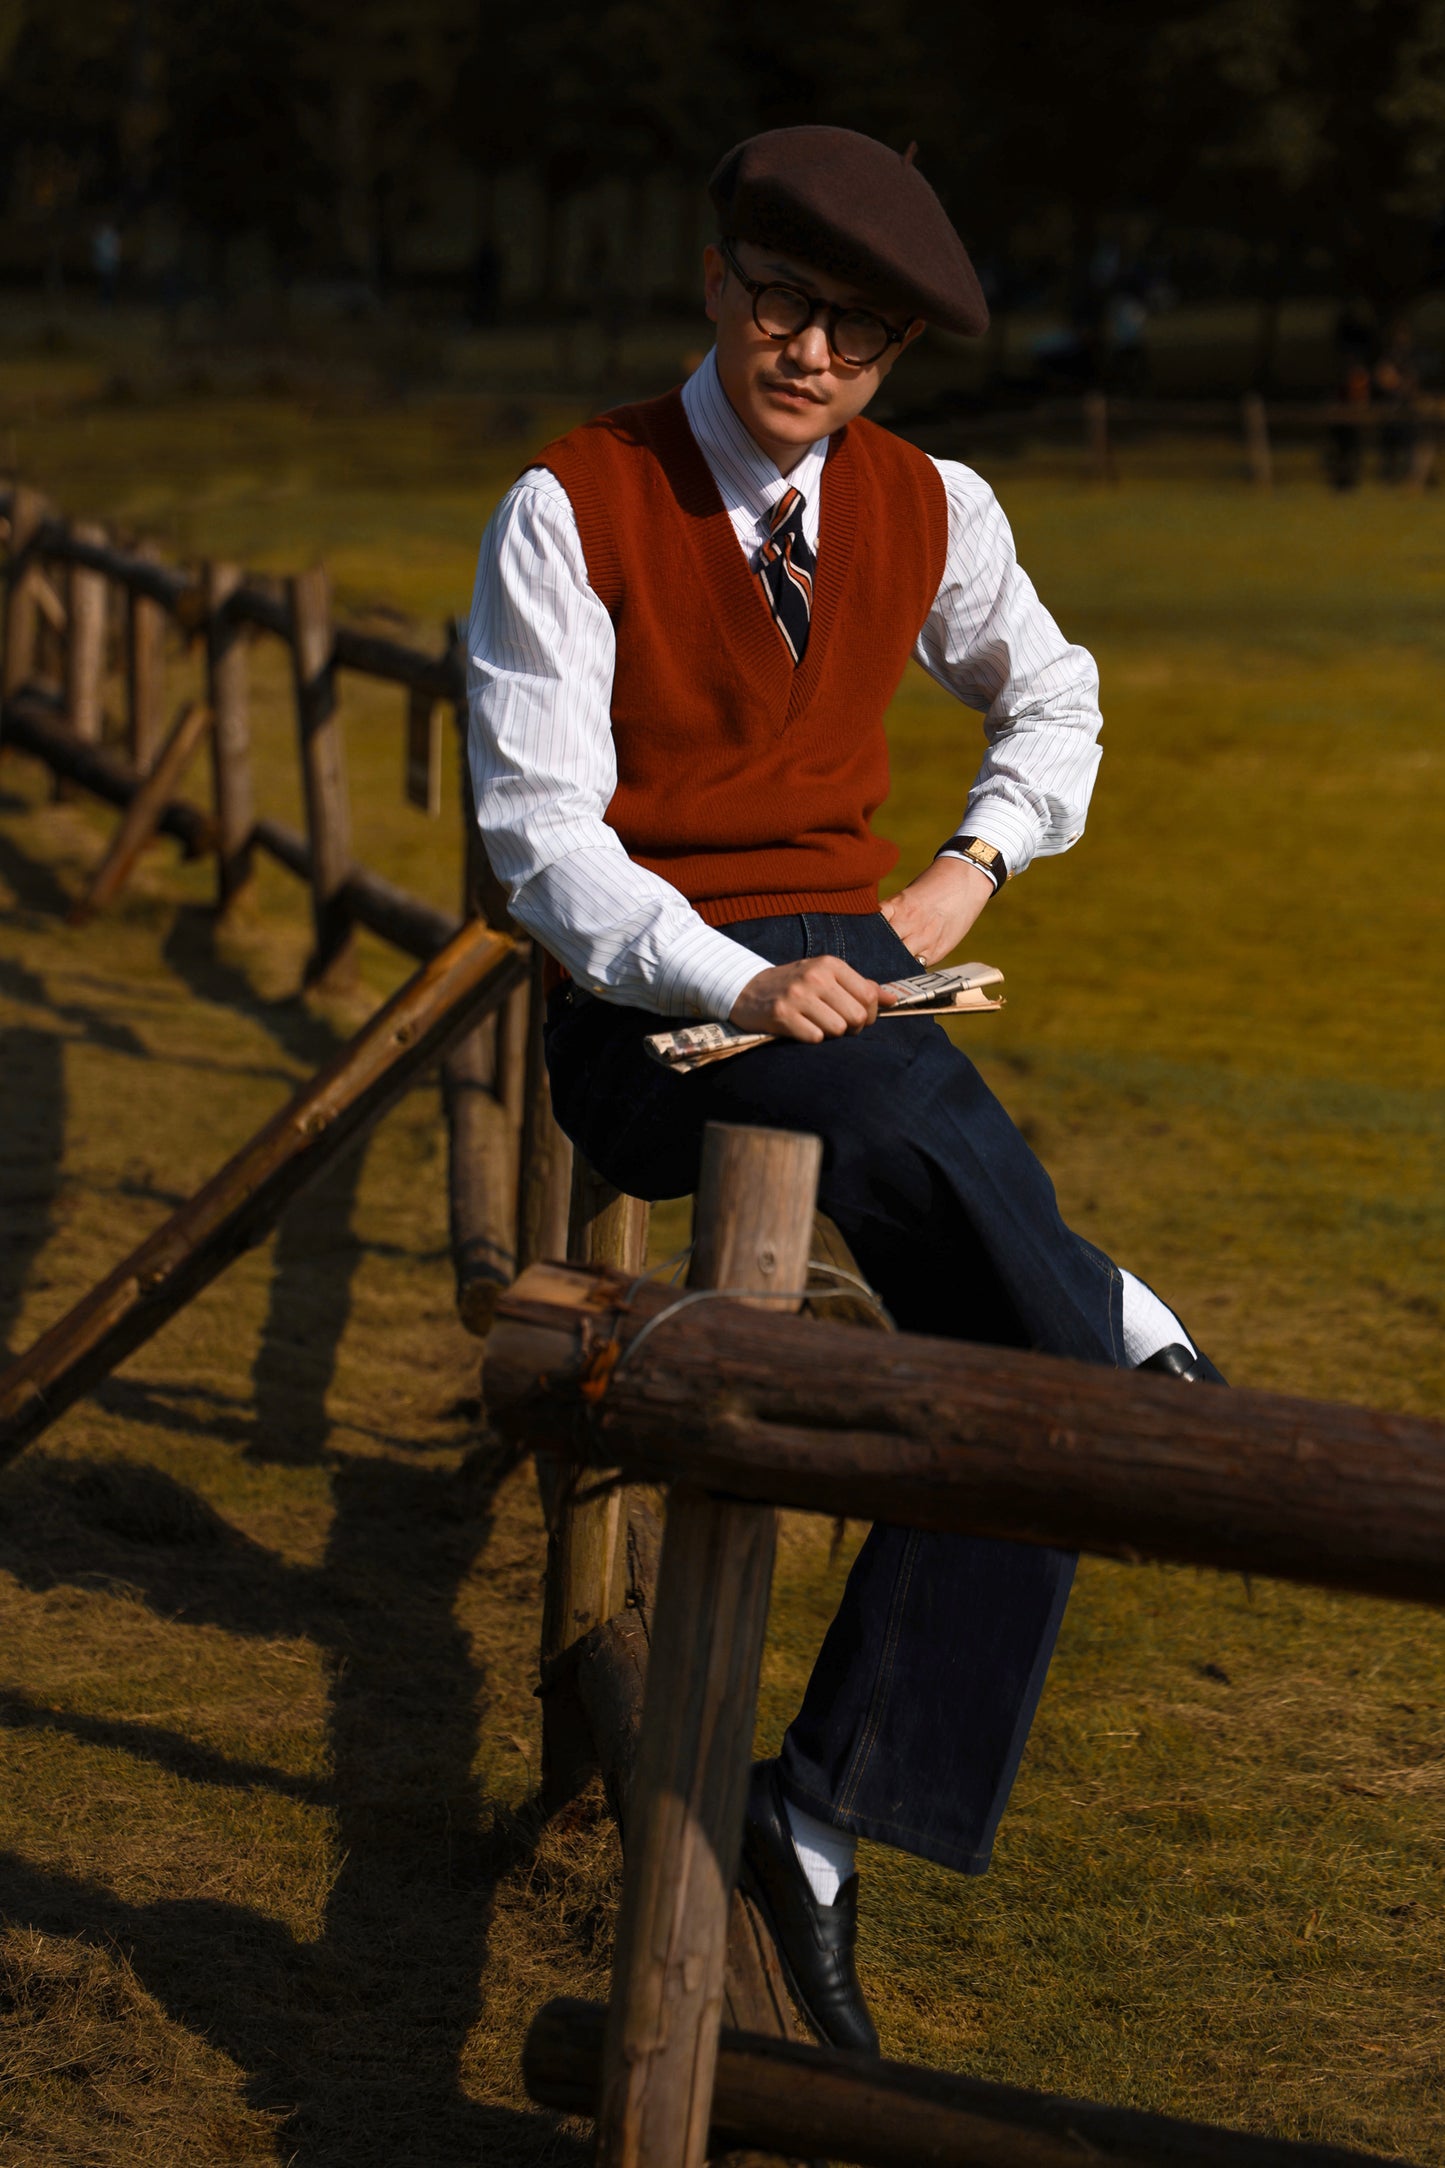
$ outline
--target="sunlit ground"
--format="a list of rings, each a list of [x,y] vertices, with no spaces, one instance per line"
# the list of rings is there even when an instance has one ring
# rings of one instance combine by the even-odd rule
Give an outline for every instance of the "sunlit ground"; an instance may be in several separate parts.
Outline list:
[[[529,1470],[503,1471],[477,1432],[476,1347],[452,1321],[441,1126],[428,1084],[284,1224],[0,1481],[2,1962],[0,2130],[15,2163],[529,2163],[576,2158],[571,2137],[525,2108],[517,2057],[528,2014],[549,1993],[603,1991],[615,1859],[595,1809],[540,1835],[533,1812],[540,1537]],[[965,1039],[1053,1172],[1072,1221],[1159,1287],[1238,1381],[1442,1414],[1440,727],[1445,506],[1438,494],[1330,496],[1301,452],[1272,498],[1246,488],[1228,451],[1128,458],[1115,490],[1019,460],[992,470],[1041,593],[1102,666],[1107,751],[1088,837],[1009,888],[969,946],[1006,970],[1010,1006]],[[1062,2091],[1445,2160],[1438,1984],[1445,1966],[1445,1636],[1433,1615],[1188,1572],[1086,1564],[991,1876],[971,1882],[864,1848],[864,1969],[889,2052]],[[35,767],[13,755],[0,764],[0,1339],[18,1350],[252,1130],[397,972],[368,944],[362,996],[331,1007],[295,998],[307,942],[302,892],[274,870],[225,934],[209,923],[210,874],[158,850],[114,912],[80,933],[61,919],[114,816],[50,798]],[[101,399],[88,364],[29,360],[0,373],[0,444],[65,507],[277,571],[324,552],[346,612],[399,612],[426,641],[467,601],[478,532],[496,492],[567,409],[469,400]],[[401,803],[401,695],[347,685],[348,748],[359,854],[444,904],[457,897],[459,826],[452,775],[438,825]],[[911,677],[892,716],[897,785],[885,819],[913,871],[955,820],[979,752],[975,720]],[[760,1723],[765,1747],[787,1721],[853,1546],[830,1565],[827,1527],[787,1524]],[[293,818],[299,801],[283,656],[254,649],[260,798]],[[172,658],[178,699],[196,660]]]

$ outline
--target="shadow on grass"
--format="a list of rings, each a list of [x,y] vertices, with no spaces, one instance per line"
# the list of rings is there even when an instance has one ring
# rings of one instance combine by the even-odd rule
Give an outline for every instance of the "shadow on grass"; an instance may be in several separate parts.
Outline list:
[[[75,899],[50,864],[23,851],[13,838],[0,833],[0,882],[10,889],[22,911],[63,919]],[[32,812],[34,808],[29,803],[15,800],[7,792],[0,801],[0,812]]]
[[[461,2056],[476,2016],[494,1890],[536,1841],[527,1813],[498,1824],[485,1814],[474,1777],[482,1681],[456,1617],[458,1593],[487,1539],[504,1456],[475,1455],[461,1467],[418,1466],[373,1451],[342,1457],[330,1446],[326,1402],[362,1249],[351,1226],[362,1155],[354,1149],[288,1210],[277,1236],[268,1311],[252,1375],[253,1396],[209,1411],[128,1379],[109,1379],[100,1395],[118,1414],[234,1441],[261,1462],[332,1465],[335,1504],[325,1556],[315,1569],[291,1566],[237,1530],[185,1485],[145,1463],[28,1456],[0,1478],[0,1565],[25,1587],[111,1587],[166,1618],[255,1638],[310,1640],[329,1672],[329,1778],[312,1783],[252,1758],[206,1749],[163,1725],[55,1710],[13,1691],[0,1705],[0,1724],[54,1733],[206,1785],[304,1800],[332,1814],[337,1871],[317,1939],[302,1943],[274,1918],[235,1903],[183,1898],[132,1904],[88,1879],[0,1854],[0,1908],[11,1921],[120,1950],[170,2017],[224,2050],[243,2071],[252,2106],[282,2118],[277,2155],[300,2168],[383,2168],[405,2159],[438,2168],[582,2163],[587,2153],[552,2117],[480,2105],[461,2091]],[[23,1167],[29,1220],[0,1282],[0,1328],[12,1320],[28,1267],[49,1235],[63,1138],[62,1043],[57,1033],[26,1029],[9,1034],[0,1063],[0,1137],[24,1135],[11,1185]],[[165,962],[197,997],[244,1013],[311,1070],[336,1050],[337,1033],[301,1001],[267,1002],[217,950],[209,913],[181,908],[164,943]],[[51,874],[8,847],[0,870],[27,909],[60,912],[68,900]],[[48,1002],[42,983],[12,964],[13,991],[87,1034],[118,1027]]]
[[[364,1254],[351,1225],[362,1160],[360,1142],[337,1161],[284,1213],[276,1237],[269,1301],[254,1372],[254,1427],[247,1451],[253,1459],[290,1465],[314,1464],[324,1453],[328,1432],[326,1398],[350,1307],[352,1280]],[[278,1003],[261,1000],[246,975],[217,952],[213,914],[194,907],[178,909],[162,950],[167,963],[198,997],[234,1008],[262,1025],[286,1051],[315,1070],[336,1051],[341,1042],[334,1030],[298,999]]]
[[[251,2105],[284,2118],[277,2156],[307,2168],[391,2168],[400,2159],[437,2167],[581,2165],[587,2153],[552,2117],[484,2106],[462,2094],[459,2059],[476,2015],[494,1887],[530,1855],[535,1818],[486,1819],[473,1775],[482,1685],[455,1617],[457,1592],[490,1532],[495,1490],[510,1463],[499,1453],[440,1470],[367,1455],[338,1463],[334,1524],[324,1561],[314,1570],[283,1566],[164,1473],[126,1462],[20,1461],[0,1486],[0,1564],[28,1586],[117,1584],[161,1614],[263,1638],[307,1636],[323,1650],[331,1674],[330,1777],[315,1784],[198,1746],[161,1726],[72,1715],[10,1693],[0,1705],[0,1723],[55,1730],[203,1782],[310,1799],[334,1812],[337,1873],[317,1940],[302,1944],[274,1920],[235,1904],[185,1899],[130,1905],[96,1884],[0,1854],[0,1909],[12,1921],[121,1950],[170,2016],[224,2050],[245,2072]]]
[[[217,922],[213,910],[195,905],[180,905],[175,911],[161,949],[163,961],[199,999],[229,1008],[262,1027],[285,1052],[312,1069],[318,1068],[335,1053],[342,1042],[332,1025],[297,994],[276,1001],[260,994],[246,973],[218,950],[216,939]]]
[[[19,1350],[11,1348],[11,1336],[18,1319],[31,1269],[45,1248],[53,1229],[64,1138],[65,1095],[62,1042],[51,1032],[22,1026],[0,1031],[0,1213],[6,1230],[0,1248],[0,1363]]]

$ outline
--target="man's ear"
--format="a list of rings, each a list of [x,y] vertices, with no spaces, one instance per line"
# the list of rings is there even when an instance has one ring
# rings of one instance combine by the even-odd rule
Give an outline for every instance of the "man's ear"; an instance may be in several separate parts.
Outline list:
[[[907,328],[903,337],[900,352],[904,350],[923,334],[927,327],[925,319],[914,319]]]
[[[727,275],[727,264],[719,249],[710,243],[705,249],[703,261],[705,314],[710,321],[717,322],[721,296]]]

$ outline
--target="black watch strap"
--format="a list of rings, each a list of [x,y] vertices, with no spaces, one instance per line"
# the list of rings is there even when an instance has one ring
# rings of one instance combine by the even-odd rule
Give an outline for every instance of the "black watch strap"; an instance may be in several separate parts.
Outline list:
[[[1002,853],[997,847],[976,837],[960,834],[949,839],[935,855],[936,859],[946,854],[955,856],[973,865],[990,877],[996,891],[1002,888],[1008,877],[1008,869]]]

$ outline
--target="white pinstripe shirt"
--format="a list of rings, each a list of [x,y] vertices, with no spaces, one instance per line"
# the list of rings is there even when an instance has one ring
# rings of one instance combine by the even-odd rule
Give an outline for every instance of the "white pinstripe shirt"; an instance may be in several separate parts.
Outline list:
[[[616,648],[609,614],[591,587],[571,503],[551,472],[532,468],[507,492],[483,535],[468,634],[469,750],[479,822],[494,872],[509,887],[513,913],[581,982],[606,999],[668,1013],[725,1018],[760,964],[755,954],[704,922],[671,884],[630,860],[605,817],[618,778],[609,718]],[[1017,562],[1010,529],[987,483],[958,462],[935,461],[948,497],[948,544],[943,581],[913,653],[925,670],[983,718],[984,754],[956,826],[999,847],[1012,875],[1038,856],[1064,851],[1081,836],[1100,754],[1097,672],[1089,654],[1065,641]],[[753,441],[727,402],[711,353],[683,389],[684,409],[749,563],[756,567],[771,508],[789,485],[804,492],[806,539],[820,552],[819,507],[825,444],[814,445],[785,479]]]

